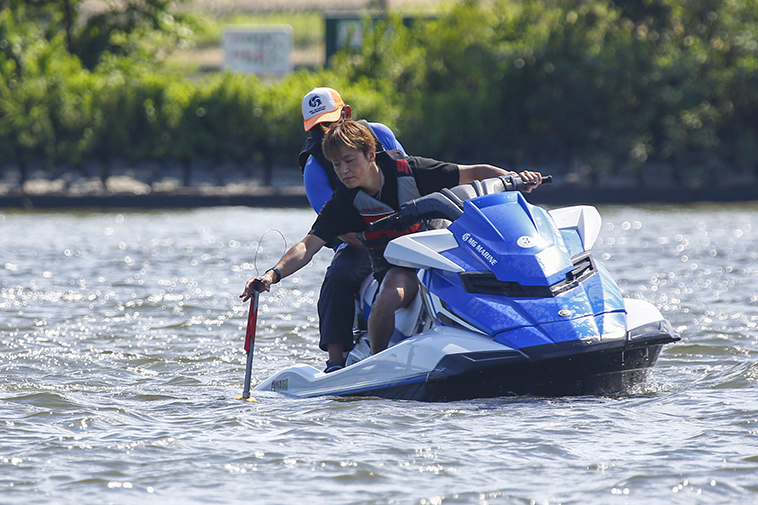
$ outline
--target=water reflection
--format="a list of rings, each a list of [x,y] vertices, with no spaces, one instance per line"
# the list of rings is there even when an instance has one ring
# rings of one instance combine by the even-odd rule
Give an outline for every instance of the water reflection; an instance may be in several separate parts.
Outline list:
[[[752,223],[758,221],[758,205],[678,207],[601,207],[604,223],[593,254],[617,278],[626,296],[645,299],[657,305],[682,333],[683,342],[666,347],[649,383],[635,395],[609,398],[507,398],[437,405],[370,399],[293,400],[262,394],[257,404],[237,402],[244,373],[243,339],[247,308],[237,296],[256,267],[265,271],[281,254],[284,245],[279,235],[262,233],[275,225],[291,241],[303,237],[312,222],[310,210],[208,209],[193,211],[84,213],[0,212],[0,397],[4,414],[0,424],[0,482],[4,503],[92,502],[187,503],[249,503],[254,485],[256,503],[280,503],[293,499],[293,489],[307,490],[303,495],[344,503],[427,502],[475,503],[570,502],[606,504],[620,498],[645,503],[751,502],[755,492],[756,454],[758,318],[758,237]],[[253,380],[296,362],[320,366],[326,356],[317,347],[316,298],[331,253],[325,251],[310,265],[261,298]]]

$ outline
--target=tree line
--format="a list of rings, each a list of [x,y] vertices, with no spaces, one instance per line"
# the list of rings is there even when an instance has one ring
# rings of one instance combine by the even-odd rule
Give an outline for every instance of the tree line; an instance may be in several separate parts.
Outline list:
[[[85,19],[78,17],[81,0],[0,0],[0,158],[23,168],[36,159],[50,166],[100,163],[106,173],[111,160],[184,162],[201,159],[216,163],[293,165],[304,137],[300,112],[300,99],[311,87],[328,85],[337,88],[359,116],[390,125],[410,153],[454,161],[486,161],[516,168],[547,167],[554,173],[576,174],[587,180],[623,178],[641,182],[647,170],[683,184],[709,185],[729,174],[740,180],[758,177],[758,4],[741,0],[499,0],[483,3],[467,0],[432,19],[421,19],[409,26],[393,15],[377,23],[365,22],[363,46],[336,54],[325,69],[302,70],[274,82],[247,75],[219,72],[197,79],[167,73],[160,65],[161,54],[183,42],[192,27],[192,18],[173,12],[169,0],[126,0],[113,9]]]

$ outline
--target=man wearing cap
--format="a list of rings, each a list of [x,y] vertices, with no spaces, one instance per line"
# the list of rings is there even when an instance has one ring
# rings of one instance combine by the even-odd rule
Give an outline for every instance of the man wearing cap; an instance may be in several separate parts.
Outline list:
[[[330,354],[325,371],[329,372],[344,368],[344,353],[353,348],[354,301],[362,282],[371,272],[369,256],[354,236],[350,234],[338,237],[343,241],[333,246],[335,255],[325,275],[318,302],[320,348]],[[304,129],[310,133],[299,156],[299,162],[303,175],[307,198],[313,209],[319,213],[340,183],[331,162],[323,155],[321,144],[324,134],[331,124],[341,119],[352,119],[352,110],[336,90],[326,87],[312,89],[302,100],[302,113],[304,121]],[[364,126],[368,126],[375,139],[377,151],[397,149],[406,154],[390,128],[383,124],[361,121]]]
[[[422,223],[406,223],[405,229],[374,231],[370,230],[369,224],[398,211],[403,204],[421,196],[475,181],[496,177],[517,175],[525,182],[533,184],[522,191],[529,192],[542,183],[542,176],[539,172],[525,171],[517,173],[488,164],[463,165],[414,156],[403,156],[393,151],[376,152],[374,139],[367,128],[355,121],[345,120],[333,124],[325,134],[323,144],[324,153],[333,163],[342,184],[320,212],[309,232],[303,239],[288,250],[276,264],[262,275],[249,280],[240,296],[245,302],[257,291],[268,291],[270,286],[307,265],[318,251],[336,237],[349,232],[360,233],[363,244],[371,251],[375,277],[381,284],[372,305],[368,323],[368,334],[372,355],[387,349],[394,329],[395,311],[410,304],[417,294],[419,287],[415,269],[391,265],[384,259],[384,249],[392,238],[418,231]]]

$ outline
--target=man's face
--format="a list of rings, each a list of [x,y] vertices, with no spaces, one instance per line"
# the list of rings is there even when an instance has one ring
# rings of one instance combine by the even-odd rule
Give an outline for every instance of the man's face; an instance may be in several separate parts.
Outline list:
[[[351,189],[358,187],[363,187],[368,183],[369,169],[373,157],[366,156],[362,151],[351,148],[343,144],[338,151],[338,160],[332,160],[335,172],[343,184],[347,187]]]

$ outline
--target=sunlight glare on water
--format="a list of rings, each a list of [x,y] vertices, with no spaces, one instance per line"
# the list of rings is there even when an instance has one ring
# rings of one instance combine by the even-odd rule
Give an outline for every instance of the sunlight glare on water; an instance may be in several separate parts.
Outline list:
[[[279,228],[291,246],[308,231],[314,214],[309,210],[227,208],[155,212],[0,212],[0,495],[2,504],[59,503],[225,503],[279,504],[309,499],[314,503],[359,504],[758,503],[758,359],[758,206],[745,204],[683,207],[620,206],[599,208],[605,222],[592,254],[617,278],[626,296],[652,301],[682,334],[682,342],[665,347],[648,383],[628,397],[506,398],[435,404],[367,398],[322,398],[295,400],[269,393],[256,396],[257,402],[239,402],[245,366],[243,342],[248,307],[238,299],[246,280],[259,272],[271,266],[286,248],[280,235],[265,229]],[[303,362],[321,368],[327,355],[318,349],[317,301],[320,283],[332,252],[322,251],[313,263],[261,296],[253,378],[254,384],[285,366]]]

